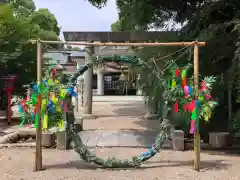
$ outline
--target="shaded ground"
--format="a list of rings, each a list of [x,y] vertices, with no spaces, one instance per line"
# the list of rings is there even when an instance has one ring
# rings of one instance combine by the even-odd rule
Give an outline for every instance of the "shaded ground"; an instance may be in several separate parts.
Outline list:
[[[60,180],[130,180],[155,180],[159,179],[174,180],[213,180],[235,180],[240,179],[240,175],[239,171],[240,167],[240,159],[234,156],[210,155],[206,153],[202,153],[201,159],[202,161],[202,172],[196,172],[192,170],[192,162],[193,152],[191,151],[182,152],[164,151],[159,153],[153,158],[145,163],[142,168],[138,169],[120,170],[104,170],[92,165],[87,164],[79,159],[78,154],[72,151],[60,151],[43,149],[43,161],[44,165],[47,169],[41,172],[32,172],[34,159],[34,150],[21,148],[15,149],[7,148],[9,149],[1,149],[0,156],[0,174],[2,175],[1,180]],[[124,148],[111,148],[105,149],[95,149],[95,152],[102,157],[115,156],[122,159],[137,155],[144,151],[144,149]]]

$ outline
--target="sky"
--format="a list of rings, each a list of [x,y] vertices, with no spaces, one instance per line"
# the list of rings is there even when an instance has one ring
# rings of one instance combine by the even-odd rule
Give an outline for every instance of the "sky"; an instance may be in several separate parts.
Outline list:
[[[61,31],[109,31],[111,28],[111,24],[115,22],[118,18],[116,3],[116,0],[109,0],[107,6],[100,10],[94,7],[86,0],[35,0],[35,2],[37,9],[42,8],[48,8],[55,16],[61,28]],[[61,33],[61,39],[63,39],[63,35]]]

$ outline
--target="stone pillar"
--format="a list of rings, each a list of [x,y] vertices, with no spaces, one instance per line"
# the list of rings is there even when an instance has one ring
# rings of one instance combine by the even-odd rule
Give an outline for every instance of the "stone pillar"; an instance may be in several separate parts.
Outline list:
[[[136,95],[141,96],[142,96],[142,91],[137,85],[137,91]],[[137,74],[137,83],[140,79],[140,74]]]
[[[104,95],[104,75],[102,71],[100,65],[97,69],[97,95]]]
[[[77,60],[77,69],[78,71],[81,67],[80,66],[80,60]],[[77,80],[77,87],[79,87],[79,83],[80,77],[78,77]]]
[[[93,71],[93,67],[89,67],[89,68],[84,74],[84,93],[83,97],[84,103],[84,114],[92,114],[92,85]],[[86,46],[85,49],[85,64],[92,63],[93,47],[91,46]]]

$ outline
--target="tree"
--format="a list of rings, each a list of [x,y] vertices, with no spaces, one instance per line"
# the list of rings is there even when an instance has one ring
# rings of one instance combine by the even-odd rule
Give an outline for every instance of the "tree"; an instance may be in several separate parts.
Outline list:
[[[58,23],[55,17],[49,10],[44,8],[45,9],[39,9],[38,11],[34,11],[31,16],[30,18],[30,22],[31,24],[35,24],[39,26],[43,31],[47,31],[55,33],[58,37],[60,34],[60,29],[58,25]]]
[[[60,32],[56,18],[46,9],[40,9],[37,11],[35,11],[35,3],[31,0],[25,0],[17,1],[9,0],[8,3],[2,4],[0,6],[0,59],[1,67],[5,67],[2,70],[1,75],[14,74],[18,75],[17,88],[15,93],[19,93],[23,92],[22,85],[32,83],[36,78],[36,45],[28,42],[29,39],[36,39],[40,38],[46,40],[59,40],[58,36]],[[43,51],[51,46],[44,46]]]
[[[117,20],[116,22],[111,25],[111,31],[123,31],[121,27],[121,26],[120,22],[121,24],[120,20]]]
[[[184,22],[194,15],[197,14],[200,9],[205,5],[209,3],[209,0],[184,0],[186,1],[178,0],[163,0],[165,1],[151,0],[146,1],[144,0],[126,0],[124,1],[120,0],[116,1],[119,12],[119,19],[121,19],[121,23],[126,25],[127,24],[131,24],[132,28],[136,26],[144,29],[152,26],[160,28],[164,26],[166,21],[171,20],[178,22]],[[90,0],[88,1],[98,8],[103,8],[106,4],[107,0]]]
[[[6,2],[10,5],[14,12],[14,15],[16,15],[20,17],[23,16],[28,16],[32,14],[36,9],[36,7],[34,1],[30,0],[6,0]]]

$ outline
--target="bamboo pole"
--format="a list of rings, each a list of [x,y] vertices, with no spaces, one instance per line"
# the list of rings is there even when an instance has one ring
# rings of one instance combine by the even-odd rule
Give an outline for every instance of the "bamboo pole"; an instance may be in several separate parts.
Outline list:
[[[199,48],[197,42],[194,46],[194,92],[196,100],[198,98],[199,88]],[[200,137],[199,130],[200,129],[196,128],[194,134],[194,156],[195,154],[194,161],[194,169],[197,171],[201,170],[200,169]],[[198,126],[195,127],[199,127],[199,120],[198,118],[196,122]]]
[[[42,145],[41,141],[42,137],[41,138],[42,134],[41,117],[41,113],[38,120],[38,127],[36,129],[36,145],[35,162],[35,171],[41,171],[42,169]],[[42,54],[41,47],[41,43],[40,40],[37,44],[37,80],[39,84],[42,80]]]
[[[73,42],[55,41],[46,41],[42,40],[39,42],[46,44],[63,44],[74,45],[91,46],[150,46],[148,47],[153,46],[194,46],[196,43],[199,46],[205,46],[206,44],[206,42],[163,42],[145,43],[117,43],[111,42],[105,43],[101,43],[93,42],[95,43],[83,42]],[[34,40],[30,40],[31,43],[35,43],[38,41]]]

